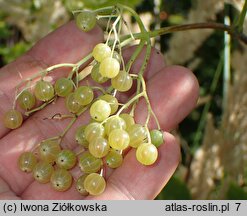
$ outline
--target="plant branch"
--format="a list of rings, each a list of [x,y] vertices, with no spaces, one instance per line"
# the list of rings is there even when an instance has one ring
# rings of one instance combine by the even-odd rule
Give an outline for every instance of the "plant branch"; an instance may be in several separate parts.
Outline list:
[[[221,23],[195,23],[191,24],[177,25],[168,27],[160,28],[160,29],[148,32],[149,36],[151,37],[155,37],[161,35],[169,34],[175,32],[190,30],[199,29],[212,29],[225,31],[227,32],[234,37],[235,37],[244,43],[247,44],[247,37],[245,34],[235,31],[231,26],[225,25]],[[147,36],[141,33],[135,33],[133,35],[135,39],[142,39],[146,37]],[[126,35],[122,37],[121,36],[120,41],[124,41],[130,38],[132,36],[130,35]]]

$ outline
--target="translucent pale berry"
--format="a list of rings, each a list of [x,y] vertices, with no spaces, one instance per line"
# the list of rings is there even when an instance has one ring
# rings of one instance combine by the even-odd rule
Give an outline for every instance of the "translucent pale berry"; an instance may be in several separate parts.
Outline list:
[[[78,113],[83,107],[83,106],[79,104],[77,100],[75,98],[75,93],[70,93],[66,98],[65,102],[66,108],[67,108],[69,112],[74,113]]]
[[[88,173],[98,172],[101,168],[103,164],[103,163],[102,159],[98,158],[95,157],[88,152],[84,152],[79,158],[79,166],[83,172]]]
[[[39,154],[41,160],[51,163],[55,162],[56,158],[58,154],[61,150],[60,146],[58,142],[54,140],[47,140],[43,142],[42,141],[39,147]]]
[[[95,13],[94,13],[91,11],[83,11],[79,13],[76,17],[76,23],[77,27],[81,29],[82,31],[87,32],[91,30],[95,27],[96,23],[96,17]]]
[[[79,193],[84,196],[88,195],[88,192],[85,190],[84,185],[84,181],[87,176],[88,175],[83,175],[79,177],[76,182],[76,188]]]
[[[157,148],[152,144],[148,143],[142,143],[137,149],[136,153],[136,157],[139,162],[144,165],[152,165],[157,160],[158,154]]]
[[[119,106],[117,98],[109,94],[104,94],[106,95],[102,95],[98,98],[104,100],[109,103],[109,104],[111,108],[111,115],[115,113],[118,109],[118,105]]]
[[[138,124],[135,124],[133,125],[128,128],[128,132],[130,139],[130,141],[129,145],[134,148],[137,148],[140,144],[144,142],[147,136],[146,130],[142,125]]]
[[[99,62],[103,61],[106,58],[111,56],[111,48],[107,45],[103,43],[100,43],[96,45],[93,50],[92,54],[96,61],[97,60]]]
[[[98,100],[91,105],[90,110],[90,114],[92,118],[93,119],[99,122],[103,121],[110,116],[111,112],[111,108],[109,104],[109,103],[104,100],[100,100],[102,99]]]
[[[107,155],[107,154],[109,151],[110,147],[107,140],[102,137],[98,137],[94,139],[89,143],[89,151],[94,157],[98,158],[102,158]]]
[[[37,160],[35,156],[32,152],[25,152],[21,154],[18,160],[18,165],[20,169],[21,170],[25,172],[32,172],[32,171],[35,166],[37,162]]]
[[[108,138],[109,144],[112,148],[118,150],[122,150],[126,149],[129,145],[130,138],[129,137],[128,133],[125,131],[121,129],[116,129],[112,131],[110,132],[112,133],[110,133]]]
[[[5,127],[11,129],[15,129],[21,126],[23,121],[23,119],[22,115],[19,111],[11,109],[11,110],[8,111],[4,114],[3,119],[3,123]]]
[[[90,142],[94,139],[101,136],[102,137],[104,137],[105,133],[105,129],[104,128],[100,123],[96,122],[94,122],[90,123],[90,124],[86,126],[84,133],[85,133],[85,137],[88,142]]]
[[[75,138],[78,144],[82,145],[83,147],[88,148],[89,143],[88,142],[85,135],[85,131],[86,125],[81,125],[83,126],[80,126],[76,129]]]
[[[122,153],[121,155],[118,151],[111,149],[107,155],[105,159],[106,159],[107,166],[109,166],[111,168],[116,168],[120,166],[121,166],[122,162],[123,162],[123,158]]]
[[[120,117],[118,116],[114,116],[116,117],[113,117],[108,120],[107,121],[105,124],[105,131],[107,135],[109,135],[111,131],[115,130],[116,129],[121,129],[125,130],[126,128],[126,124],[124,120]]]
[[[29,91],[28,90],[24,90],[19,96],[17,99],[18,103],[21,108],[25,110],[29,110],[33,108],[35,105],[36,100],[35,99],[34,95]]]
[[[133,82],[132,78],[128,73],[124,71],[120,71],[117,76],[111,79],[111,83],[113,88],[117,89],[118,91],[123,92],[128,91],[132,86]]]
[[[100,64],[98,62],[97,64],[93,66],[91,73],[91,78],[96,82],[101,84],[106,82],[108,79],[108,78],[102,76],[99,72],[99,68]]]
[[[83,3],[79,1],[75,0],[71,0],[63,2],[65,3],[64,5],[66,8],[67,9],[71,12],[77,10],[79,10],[77,9],[83,6]]]
[[[109,57],[107,58],[106,58],[100,63],[99,70],[100,74],[104,77],[111,78],[113,78],[117,76],[120,70],[120,63],[115,58]]]
[[[40,183],[48,183],[50,180],[52,174],[54,170],[53,166],[49,163],[44,161],[41,161],[37,163],[33,170],[33,175],[34,179],[38,181]]]
[[[133,116],[131,116],[131,115],[126,113],[122,113],[121,115],[120,113],[120,117],[125,121],[126,125],[126,129],[128,132],[128,130],[131,126],[135,124],[135,122]]]
[[[42,81],[38,81],[35,86],[34,91],[35,96],[38,100],[43,101],[48,101],[54,97],[54,89],[51,83],[46,81],[40,80]]]
[[[160,131],[155,129],[151,131],[150,130],[150,135],[152,144],[153,144],[157,147],[158,147],[164,142],[163,133]]]
[[[58,79],[56,82],[54,87],[55,89],[56,94],[61,97],[67,97],[73,90],[73,81],[70,79],[62,77],[63,78]]]
[[[79,104],[84,106],[87,105],[92,102],[93,98],[94,98],[94,94],[92,88],[91,88],[88,86],[79,86],[81,87],[77,88],[74,94],[75,99],[77,100]]]
[[[62,168],[67,170],[73,168],[75,165],[77,161],[77,158],[75,153],[71,150],[63,150],[59,152],[56,158],[56,163],[58,167]]]
[[[51,176],[51,177],[50,181],[53,188],[58,191],[64,191],[68,190],[71,186],[72,182],[72,176],[69,171],[68,171],[64,169],[58,169],[56,170],[55,170]]]
[[[103,177],[96,173],[91,173],[85,178],[84,182],[84,186],[85,190],[89,192],[89,194],[94,195],[99,195],[103,193],[105,189],[106,185],[105,179]]]

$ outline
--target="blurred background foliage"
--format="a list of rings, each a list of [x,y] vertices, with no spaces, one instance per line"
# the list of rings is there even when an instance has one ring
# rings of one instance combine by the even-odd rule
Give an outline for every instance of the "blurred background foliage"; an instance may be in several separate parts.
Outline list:
[[[232,38],[220,31],[208,30],[192,30],[194,31],[180,32],[163,36],[152,41],[154,46],[164,52],[166,64],[179,64],[190,68],[198,78],[200,85],[200,97],[196,109],[172,132],[180,139],[182,154],[181,162],[176,172],[162,192],[158,195],[156,199],[247,199],[247,135],[246,131],[247,125],[247,77],[245,73],[247,64],[247,46]],[[12,61],[26,51],[37,41],[52,31],[73,18],[71,11],[77,9],[86,8],[91,9],[114,4],[116,0],[56,0],[52,1],[46,0],[0,0],[0,67]],[[118,2],[131,6],[139,13],[144,23],[150,30],[161,27],[188,23],[207,22],[233,23],[244,4],[244,0],[122,0]],[[136,28],[135,22],[126,15],[126,19],[130,22],[131,29],[135,32]],[[244,22],[244,32],[247,33],[246,28],[247,22]]]

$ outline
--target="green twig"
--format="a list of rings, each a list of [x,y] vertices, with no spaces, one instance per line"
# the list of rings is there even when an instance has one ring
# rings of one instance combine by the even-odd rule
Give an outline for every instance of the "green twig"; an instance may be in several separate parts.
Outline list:
[[[36,112],[44,108],[49,104],[53,102],[55,100],[56,96],[51,99],[52,100],[47,101],[38,107],[35,108],[29,111],[25,112],[25,115],[28,116],[35,112]]]
[[[139,55],[143,48],[145,44],[145,42],[146,41],[142,40],[141,41],[136,48],[127,64],[126,65],[126,70],[129,74],[132,65],[135,61]]]
[[[233,25],[234,29],[236,29],[238,33],[242,33],[243,31],[244,20],[245,20],[247,9],[247,0],[245,0],[244,6],[243,7],[240,13],[240,14],[236,20]]]
[[[66,63],[61,63],[63,64],[59,64],[53,65],[35,74],[27,79],[21,81],[16,87],[16,89],[17,89],[23,85],[24,83],[29,82],[39,77],[45,76],[46,75],[56,69],[64,67],[72,67],[72,68],[76,67],[76,64]]]
[[[161,35],[169,34],[175,32],[190,30],[201,29],[212,29],[224,31],[228,32],[228,33],[234,37],[235,37],[246,44],[247,44],[247,37],[245,34],[237,32],[230,26],[222,24],[223,23],[195,23],[191,24],[177,25],[168,27],[160,28],[160,29],[148,32],[148,33],[151,38],[154,37]],[[142,33],[135,33],[133,35],[135,39],[142,39],[147,38],[145,37],[147,36]],[[126,36],[122,36],[120,39],[121,42],[131,38],[131,35],[124,35]]]
[[[62,139],[73,125],[76,121],[80,115],[81,115],[89,108],[92,103],[92,101],[90,104],[84,107],[76,114],[74,116],[63,132],[58,136]]]

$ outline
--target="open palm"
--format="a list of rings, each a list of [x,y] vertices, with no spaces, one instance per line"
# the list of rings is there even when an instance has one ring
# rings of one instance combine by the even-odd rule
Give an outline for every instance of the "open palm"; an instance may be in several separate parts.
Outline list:
[[[135,150],[133,149],[128,152],[121,167],[108,174],[106,191],[98,197],[82,197],[72,186],[70,190],[63,192],[58,192],[53,190],[49,184],[40,184],[34,181],[31,174],[27,174],[20,171],[17,166],[17,161],[19,156],[23,151],[27,151],[44,139],[55,136],[65,128],[68,123],[67,119],[64,121],[44,120],[44,118],[52,116],[56,113],[66,113],[63,99],[57,100],[55,104],[51,104],[44,109],[38,112],[26,119],[21,128],[11,131],[7,130],[2,123],[2,118],[4,113],[11,108],[14,96],[15,87],[21,80],[29,77],[43,68],[56,64],[64,62],[69,63],[74,63],[90,52],[95,45],[103,39],[103,35],[100,29],[97,27],[88,33],[84,33],[78,30],[73,22],[71,22],[52,33],[40,41],[26,54],[0,70],[0,199],[153,199],[161,190],[174,172],[179,162],[180,156],[180,149],[176,139],[168,132],[164,133],[166,143],[159,147],[159,158],[154,165],[148,167],[139,164],[135,158]],[[147,88],[151,103],[164,131],[171,131],[194,107],[196,103],[198,95],[198,84],[196,79],[192,73],[185,68],[177,66],[172,66],[166,67],[164,63],[163,56],[156,51],[152,50],[151,58],[146,71]],[[66,135],[63,140],[63,145],[70,148],[75,148],[76,145],[74,137],[75,127],[83,123],[88,117],[83,116],[78,119],[75,125]],[[146,115],[145,105],[144,101],[140,101],[136,111],[136,117],[137,122],[141,122]],[[50,75],[53,80],[68,73],[68,70],[63,69],[55,72]],[[125,58],[129,57],[133,51],[133,48],[129,48],[124,51]],[[134,65],[134,72],[142,63],[142,55]]]

